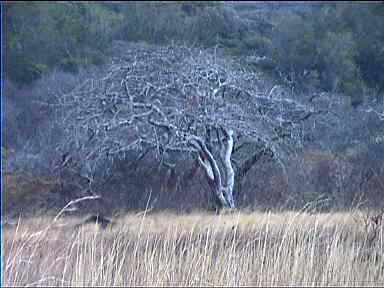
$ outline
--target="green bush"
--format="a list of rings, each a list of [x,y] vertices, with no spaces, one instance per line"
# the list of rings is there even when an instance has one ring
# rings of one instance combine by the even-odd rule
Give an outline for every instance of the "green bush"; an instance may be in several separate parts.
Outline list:
[[[5,49],[6,59],[6,72],[10,79],[20,86],[30,84],[52,69],[59,68],[65,71],[76,72],[80,66],[90,64],[102,63],[99,57],[94,56],[108,50],[111,41],[116,35],[124,18],[101,4],[95,3],[61,2],[52,4],[41,2],[15,2],[5,6],[6,30],[6,45]]]
[[[288,12],[285,16],[276,26],[276,32],[272,38],[273,50],[271,54],[278,64],[279,69],[286,75],[294,75],[298,82],[312,82],[313,85],[326,90],[343,92],[353,99],[353,104],[362,101],[361,96],[366,86],[374,87],[379,91],[384,91],[384,79],[382,71],[384,70],[384,29],[380,29],[384,24],[384,5],[342,4],[325,4],[300,15]]]
[[[247,49],[255,50],[259,53],[263,55],[268,53],[268,52],[272,47],[272,43],[270,39],[266,37],[258,35],[253,35],[244,39],[245,47],[246,45]]]
[[[250,21],[241,21],[241,14],[245,11],[238,5],[228,5],[220,1],[196,2],[188,1],[132,2],[128,3],[110,2],[58,2],[53,4],[32,1],[8,3],[5,7],[5,36],[6,71],[10,79],[20,85],[29,84],[48,71],[59,67],[66,71],[76,72],[82,66],[101,64],[112,40],[144,41],[155,43],[168,43],[174,40],[206,46],[212,46],[219,44],[232,54],[241,55],[257,54],[269,57],[276,63],[276,70],[297,86],[313,86],[330,91],[340,91],[349,95],[358,94],[367,86],[378,91],[377,95],[383,95],[384,87],[384,49],[384,5],[378,4],[358,4],[352,3],[320,4],[299,13],[292,9],[286,9],[281,13],[272,9],[263,16],[259,13],[247,13]],[[250,11],[255,4],[246,4]]]

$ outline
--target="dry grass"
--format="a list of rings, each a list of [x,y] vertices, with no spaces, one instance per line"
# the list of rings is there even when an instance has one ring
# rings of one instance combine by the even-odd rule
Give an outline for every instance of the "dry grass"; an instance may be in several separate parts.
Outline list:
[[[78,219],[66,217],[47,228],[46,223],[53,220],[48,218],[21,219],[16,226],[4,229],[5,242],[4,277],[6,286],[161,286],[271,286],[282,285],[331,286],[384,285],[384,239],[382,226],[374,241],[367,241],[368,236],[363,224],[355,221],[351,213],[340,213],[311,215],[304,213],[238,213],[217,216],[198,213],[184,216],[163,213],[144,216],[129,215],[116,219],[117,225],[102,231],[92,224],[87,225],[78,230],[72,229]]]

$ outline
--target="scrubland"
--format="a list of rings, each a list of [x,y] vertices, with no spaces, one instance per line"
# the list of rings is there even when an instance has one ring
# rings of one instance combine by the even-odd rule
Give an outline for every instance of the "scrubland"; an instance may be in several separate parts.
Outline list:
[[[311,214],[303,212],[237,212],[220,215],[214,215],[199,212],[183,215],[162,212],[150,214],[129,214],[113,219],[115,225],[103,229],[92,223],[74,228],[80,220],[75,217],[62,217],[56,221],[49,217],[19,218],[16,224],[4,226],[4,286],[194,286],[299,286],[384,286],[384,238],[382,225],[371,226],[358,211],[343,213]]]

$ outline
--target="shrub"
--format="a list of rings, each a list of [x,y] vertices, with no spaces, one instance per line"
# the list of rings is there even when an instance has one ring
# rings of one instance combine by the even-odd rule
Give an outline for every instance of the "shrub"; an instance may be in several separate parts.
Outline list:
[[[250,36],[244,39],[245,46],[249,49],[256,50],[259,54],[264,55],[268,53],[272,46],[272,43],[270,39],[266,37],[258,35],[252,35],[254,36]]]
[[[6,39],[5,43],[6,65],[6,71],[12,81],[16,82],[19,86],[28,85],[41,77],[45,73],[56,68],[60,68],[66,71],[76,72],[80,66],[86,64],[82,59],[92,58],[91,63],[103,63],[92,55],[99,52],[104,52],[108,50],[110,42],[116,35],[123,18],[115,12],[98,3],[87,4],[83,3],[61,2],[53,5],[39,2],[8,3],[5,10],[6,14]]]

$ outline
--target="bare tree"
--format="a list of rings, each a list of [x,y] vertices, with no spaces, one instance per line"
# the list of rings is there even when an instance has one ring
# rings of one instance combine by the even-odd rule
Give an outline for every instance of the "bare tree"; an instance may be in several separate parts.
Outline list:
[[[140,161],[150,151],[155,151],[160,164],[172,169],[177,161],[182,161],[182,157],[195,157],[204,172],[212,190],[218,207],[236,208],[234,191],[240,192],[240,185],[236,186],[253,166],[264,156],[274,159],[284,166],[284,156],[300,146],[303,138],[301,124],[312,116],[322,113],[312,106],[299,103],[288,96],[282,87],[273,87],[267,91],[261,89],[259,74],[245,71],[236,59],[224,56],[217,49],[205,50],[177,45],[163,46],[152,46],[139,43],[124,45],[120,43],[116,45],[116,50],[123,51],[121,57],[113,59],[104,77],[97,79],[89,79],[69,93],[57,96],[55,105],[60,108],[58,122],[64,129],[66,141],[62,142],[56,149],[65,155],[59,168],[77,169],[88,181],[89,185],[112,173],[109,163],[120,157],[135,157],[132,165],[139,165]]]

